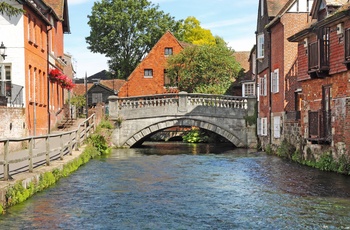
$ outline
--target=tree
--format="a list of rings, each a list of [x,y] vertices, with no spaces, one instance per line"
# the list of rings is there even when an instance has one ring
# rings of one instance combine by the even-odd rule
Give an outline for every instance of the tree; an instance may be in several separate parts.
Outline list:
[[[216,44],[216,40],[214,36],[212,34],[210,30],[202,28],[199,21],[195,17],[189,16],[191,17],[186,18],[184,22],[182,23],[179,36],[179,39],[185,42],[186,42],[197,45],[202,45],[206,44],[208,45],[212,45]]]
[[[5,14],[9,17],[13,16],[17,16],[25,12],[23,9],[20,9],[13,6],[5,2],[1,2],[0,5],[0,12],[1,14]]]
[[[88,23],[91,28],[90,35],[86,39],[90,50],[95,53],[100,53],[111,59],[108,62],[110,68],[118,77],[124,79],[128,77],[142,59],[151,49],[164,33],[169,30],[176,34],[182,21],[176,21],[170,15],[158,10],[159,6],[152,3],[146,0],[102,0],[94,3]]]
[[[177,85],[179,90],[191,93],[225,94],[234,80],[238,75],[241,68],[239,63],[235,61],[233,54],[235,52],[229,48],[223,40],[222,38],[216,37],[216,44],[214,45],[191,46],[187,47],[178,54],[168,58],[167,65],[167,73],[173,84]]]

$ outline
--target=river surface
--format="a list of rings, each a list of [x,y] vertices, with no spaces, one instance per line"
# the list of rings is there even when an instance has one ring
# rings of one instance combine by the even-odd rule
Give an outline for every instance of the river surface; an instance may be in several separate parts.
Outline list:
[[[306,167],[272,156],[247,150],[217,145],[196,145],[177,143],[147,143],[143,149],[116,149],[110,156],[92,160],[67,178],[63,178],[54,186],[36,195],[25,202],[9,209],[5,215],[0,217],[0,229],[163,229],[350,229],[350,177],[320,171]]]

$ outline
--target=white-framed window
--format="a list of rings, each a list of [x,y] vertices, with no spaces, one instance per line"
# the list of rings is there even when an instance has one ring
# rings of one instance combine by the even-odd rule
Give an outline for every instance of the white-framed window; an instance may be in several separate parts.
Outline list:
[[[145,69],[144,72],[144,78],[153,78],[153,69]]]
[[[166,56],[174,55],[173,54],[173,48],[170,47],[166,47],[164,50],[165,57]]]
[[[92,93],[92,104],[96,104],[100,102],[103,102],[102,95],[102,93]]]
[[[281,136],[281,130],[280,126],[281,124],[281,120],[280,116],[274,116],[273,120],[274,126],[273,125],[274,129],[274,138],[280,138]]]
[[[277,69],[272,72],[271,73],[271,92],[274,93],[278,93],[279,91],[279,69]]]
[[[264,34],[259,34],[257,38],[258,42],[257,53],[257,58],[260,59],[264,58]]]
[[[260,78],[260,96],[267,96],[267,78],[266,73],[264,76]]]
[[[242,93],[243,97],[254,96],[255,96],[255,83],[251,82],[247,83],[243,83],[242,86]]]
[[[258,118],[258,133],[256,133],[260,136],[267,136],[267,117],[260,117],[262,118]]]
[[[11,65],[4,64],[6,65],[0,65],[0,96],[12,97],[11,96]]]

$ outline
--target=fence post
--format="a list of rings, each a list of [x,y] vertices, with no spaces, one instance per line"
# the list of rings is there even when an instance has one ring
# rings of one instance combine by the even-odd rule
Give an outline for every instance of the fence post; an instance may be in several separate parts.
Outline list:
[[[93,114],[93,132],[97,131],[96,130],[96,125],[97,127],[96,122],[96,114]]]
[[[69,135],[69,155],[74,155],[72,154],[73,150],[73,141],[71,133],[72,135],[72,131]]]
[[[88,121],[87,120],[84,124],[84,135],[82,136],[84,136],[83,140],[84,140],[88,137],[87,126]]]
[[[63,143],[63,135],[62,134],[59,136],[60,140],[60,160],[63,160],[63,152],[64,148]]]
[[[7,140],[4,144],[4,180],[8,180],[9,178],[9,166],[8,161],[9,145],[9,140]]]
[[[29,172],[33,172],[33,138],[30,138],[29,143]]]
[[[75,150],[78,151],[80,146],[79,133],[80,125],[75,133],[76,136],[75,141]]]
[[[46,136],[46,165],[49,166],[50,164],[50,149],[49,136]]]

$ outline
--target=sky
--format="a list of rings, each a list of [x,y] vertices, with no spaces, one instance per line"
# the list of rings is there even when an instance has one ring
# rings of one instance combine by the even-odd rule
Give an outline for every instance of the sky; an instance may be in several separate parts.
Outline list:
[[[201,22],[201,28],[210,29],[213,35],[222,37],[235,51],[250,51],[255,42],[255,36],[258,6],[259,0],[246,0],[242,1],[234,0],[151,0],[152,3],[159,5],[159,9],[173,16],[176,20],[185,19],[189,16],[193,16]],[[72,55],[74,66],[76,73],[76,78],[83,78],[85,75],[90,76],[103,70],[108,70],[107,58],[104,55],[96,53],[91,53],[85,40],[90,33],[90,29],[87,16],[91,14],[91,10],[95,0],[68,0],[68,6],[70,27],[71,33],[65,35],[64,39],[65,45],[65,53]]]

